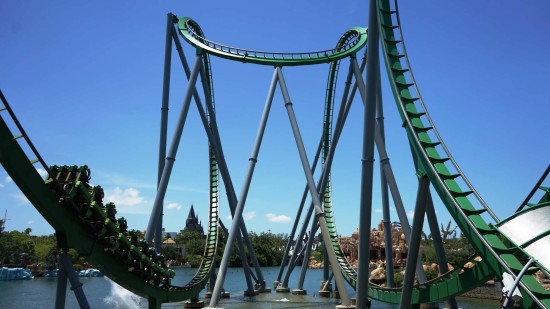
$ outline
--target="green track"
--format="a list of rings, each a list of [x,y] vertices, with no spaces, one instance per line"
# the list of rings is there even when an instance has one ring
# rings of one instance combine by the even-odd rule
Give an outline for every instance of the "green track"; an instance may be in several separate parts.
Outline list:
[[[39,174],[33,164],[40,161],[35,159],[31,160],[25,151],[18,141],[32,145],[20,126],[17,137],[12,133],[5,120],[6,116],[11,117],[14,123],[19,124],[2,93],[3,106],[0,111],[0,162],[7,172],[23,193],[54,229],[63,249],[73,248],[108,277],[120,285],[136,294],[149,299],[149,303],[159,307],[161,303],[182,301],[195,298],[206,285],[216,252],[218,219],[218,197],[217,165],[215,159],[211,163],[211,204],[207,240],[203,260],[195,276],[184,286],[172,286],[169,281],[174,275],[173,271],[156,262],[136,245],[131,243],[130,237],[123,234],[117,222],[108,218],[105,210],[96,199],[94,195],[101,187],[90,187],[85,180],[79,178],[84,174],[90,174],[86,167],[67,166],[59,167],[43,166],[51,174],[45,182]],[[41,158],[35,150],[33,156]]]
[[[291,53],[256,51],[228,46],[207,40],[203,35],[197,22],[187,17],[179,19],[178,25],[180,33],[185,40],[196,48],[199,53],[205,52],[212,55],[230,60],[263,65],[278,66],[297,66],[327,63],[348,57],[361,49],[366,43],[367,38],[366,33],[366,29],[357,27],[349,30],[343,36],[345,43],[338,48],[327,50],[313,52],[297,53]]]
[[[392,7],[389,0],[379,0],[379,24],[386,67],[393,93],[411,145],[418,161],[419,169],[418,173],[427,175],[438,194],[456,223],[481,257],[483,262],[497,278],[501,279],[504,272],[512,273],[517,275],[523,266],[519,259],[527,260],[528,256],[518,247],[502,241],[506,236],[501,234],[493,225],[488,223],[481,215],[490,209],[482,207],[477,209],[474,205],[485,203],[474,201],[474,198],[480,199],[474,189],[458,167],[439,136],[422,100],[412,73],[404,43],[396,1]],[[529,308],[536,306],[550,308],[550,293],[543,288],[530,272],[521,279],[522,307]],[[468,188],[461,188],[459,183],[465,183]],[[453,174],[449,170],[458,170]]]
[[[414,287],[411,302],[415,304],[432,302],[440,299],[444,299],[461,294],[474,288],[487,281],[490,277],[490,273],[487,267],[482,264],[472,261],[474,266],[470,269],[466,269],[458,268],[453,271],[430,282]],[[323,194],[323,206],[327,225],[331,239],[331,244],[335,251],[340,268],[346,281],[355,289],[357,282],[357,272],[348,261],[343,252],[339,244],[332,199],[330,176]],[[323,143],[322,150],[323,165],[328,157],[330,147],[332,142],[332,122],[335,96],[335,92],[340,64],[340,60],[336,60],[330,63],[325,102],[322,139]],[[369,295],[371,298],[390,303],[399,303],[401,297],[401,293],[399,289],[392,289],[372,284],[370,284]],[[345,37],[342,37],[335,49],[338,50],[345,41]]]

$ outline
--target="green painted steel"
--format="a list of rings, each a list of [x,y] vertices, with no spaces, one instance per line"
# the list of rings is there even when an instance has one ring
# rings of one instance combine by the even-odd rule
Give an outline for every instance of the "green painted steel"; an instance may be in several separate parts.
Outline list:
[[[481,214],[489,210],[488,208],[474,208],[474,191],[443,143],[426,109],[411,71],[401,30],[397,2],[392,7],[389,0],[379,0],[379,21],[381,32],[381,40],[383,48],[386,67],[392,90],[412,148],[416,155],[419,165],[419,173],[427,175],[430,179],[431,183],[455,221],[482,259],[482,263],[487,265],[491,271],[500,280],[505,272],[517,275],[523,266],[520,260],[528,260],[528,256],[519,248],[503,242],[503,237],[495,227],[484,219]],[[550,308],[550,292],[546,291],[536,280],[532,274],[528,273],[521,281],[521,291],[523,295],[521,305],[525,308],[531,308],[537,306]],[[465,183],[467,188],[463,189],[459,183]],[[457,170],[458,172],[451,174],[450,170]]]
[[[257,51],[228,46],[207,40],[204,36],[200,27],[197,22],[187,17],[179,18],[178,26],[180,33],[187,42],[199,50],[215,56],[235,61],[264,65],[277,66],[297,66],[327,63],[348,57],[354,54],[362,48],[366,43],[366,28],[355,27],[349,30],[343,35],[345,43],[338,48],[327,50],[313,52],[295,53],[286,53]]]
[[[6,171],[28,199],[55,230],[57,235],[68,247],[73,248],[107,276],[121,286],[157,304],[187,300],[196,297],[205,286],[215,258],[218,220],[217,196],[217,166],[214,160],[211,167],[213,188],[211,198],[217,201],[211,205],[208,235],[202,263],[194,277],[184,286],[174,286],[169,283],[175,273],[144,252],[130,236],[125,234],[116,218],[109,215],[108,210],[113,204],[101,205],[102,189],[98,186],[92,187],[87,184],[90,172],[87,167],[68,166],[45,168],[50,170],[50,174],[56,176],[43,180],[27,155],[14,137],[4,118],[0,116],[0,162]],[[6,109],[11,110],[5,101]]]
[[[432,302],[437,300],[444,299],[461,294],[478,286],[490,279],[491,274],[485,265],[472,260],[472,268],[468,269],[462,269],[458,268],[431,281],[414,287],[411,301],[415,304]],[[323,206],[327,225],[331,238],[331,243],[337,256],[340,268],[346,281],[355,289],[357,282],[357,272],[348,261],[343,252],[338,241],[338,237],[332,201],[332,195],[329,177],[323,196]],[[323,129],[322,163],[326,161],[332,140],[332,122],[335,96],[334,96],[339,68],[339,61],[335,61],[330,64],[325,103]],[[391,303],[399,303],[401,298],[401,290],[370,284],[369,291],[369,297],[381,301]]]

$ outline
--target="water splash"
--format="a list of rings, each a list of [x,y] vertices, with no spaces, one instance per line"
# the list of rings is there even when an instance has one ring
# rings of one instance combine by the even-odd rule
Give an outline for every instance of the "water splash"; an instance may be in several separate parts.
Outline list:
[[[104,278],[109,282],[111,286],[111,290],[109,295],[104,298],[104,302],[108,305],[115,309],[138,309],[142,308],[141,304],[145,302],[145,299],[129,291],[117,284],[113,281],[106,277]]]

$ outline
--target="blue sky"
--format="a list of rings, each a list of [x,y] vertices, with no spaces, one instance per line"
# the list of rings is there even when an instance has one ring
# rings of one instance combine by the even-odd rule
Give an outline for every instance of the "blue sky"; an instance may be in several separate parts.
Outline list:
[[[92,171],[92,182],[105,188],[107,199],[115,202],[120,215],[126,217],[131,228],[145,229],[155,195],[166,16],[168,12],[193,18],[200,24],[208,38],[227,45],[266,51],[312,51],[332,48],[343,33],[353,26],[367,26],[368,1],[315,1],[284,1],[268,7],[242,2],[163,1],[158,3],[142,1],[2,1],[0,5],[0,86],[33,141],[48,164],[88,164]],[[417,1],[400,3],[400,9],[407,49],[418,84],[437,127],[458,163],[485,200],[501,218],[510,215],[529,191],[548,164],[548,96],[546,92],[550,63],[544,59],[549,47],[547,41],[550,22],[546,15],[550,8],[548,1],[532,1],[527,4],[503,1]],[[290,233],[305,181],[281,95],[277,92],[244,213],[248,230]],[[240,193],[273,68],[225,61],[212,58],[218,119],[223,144],[236,192]],[[191,107],[165,203],[165,229],[178,232],[183,226],[191,203],[202,221],[207,221],[207,144],[196,109]],[[362,110],[360,102],[356,101],[343,134],[333,168],[333,190],[337,225],[340,234],[349,235],[358,227]],[[328,65],[285,69],[284,73],[311,162],[319,139]],[[387,78],[383,77],[388,151],[408,212],[414,208],[416,181],[405,134],[387,85]],[[0,167],[0,214],[8,213],[7,230],[23,230],[29,226],[35,234],[48,234],[54,231],[21,194],[4,170]],[[185,88],[184,74],[178,59],[173,57],[170,126],[175,123]],[[381,220],[379,192],[374,192],[373,226]],[[222,217],[228,225],[228,203],[222,194]],[[450,218],[438,202],[437,215],[445,224]],[[186,46],[186,54],[192,62],[193,50]],[[375,177],[375,191],[378,187],[378,172]]]

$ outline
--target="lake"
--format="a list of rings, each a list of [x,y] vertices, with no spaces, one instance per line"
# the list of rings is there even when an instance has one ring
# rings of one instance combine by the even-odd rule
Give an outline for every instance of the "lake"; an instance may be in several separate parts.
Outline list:
[[[230,299],[220,299],[219,306],[225,308],[237,308],[241,309],[254,308],[335,308],[339,301],[332,298],[321,298],[317,294],[322,276],[322,270],[314,269],[308,270],[304,287],[307,291],[307,295],[301,296],[288,293],[278,293],[274,291],[252,297],[244,297],[243,292],[246,288],[243,272],[241,268],[228,268],[224,287],[230,294]],[[29,280],[7,281],[0,281],[0,308],[34,309],[39,308],[54,308],[57,282],[57,278],[36,278]],[[147,300],[135,295],[115,284],[106,277],[95,277],[90,278],[79,278],[91,308],[110,309],[134,309],[147,308]],[[459,307],[463,309],[495,308],[499,307],[499,302],[494,300],[485,300],[459,297],[458,301]],[[173,280],[173,285],[184,285],[194,274],[197,269],[182,268],[176,269],[176,276]],[[278,273],[278,267],[261,268],[267,285],[271,287]],[[78,308],[78,304],[72,291],[68,288],[66,303],[66,308]],[[398,308],[398,306],[373,301],[372,309],[383,309]],[[289,283],[291,290],[296,286],[299,275],[299,269],[295,269],[291,276]],[[164,304],[162,308],[184,308],[180,302],[175,304]],[[446,308],[446,303],[439,303],[440,308]],[[353,290],[349,290],[350,297],[354,296]],[[209,305],[209,299],[205,299],[205,306]],[[200,294],[201,300],[204,295],[204,291]]]

